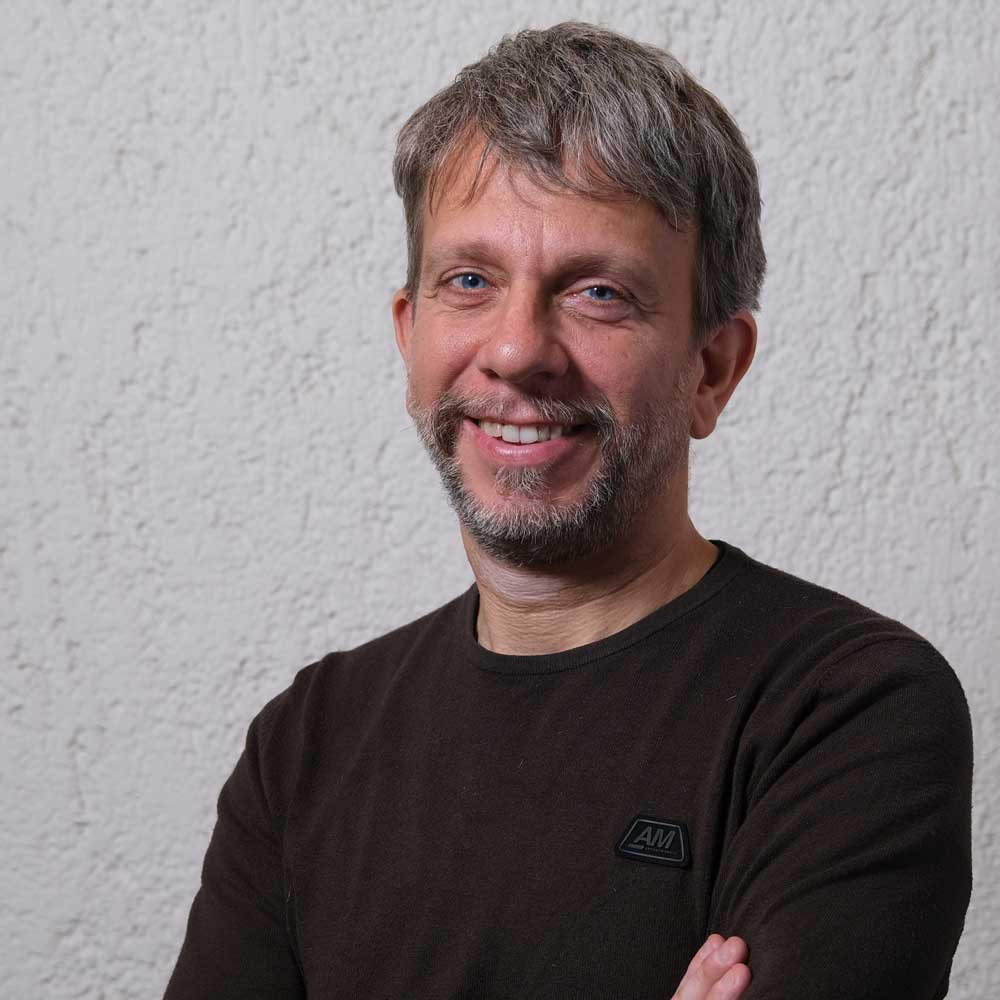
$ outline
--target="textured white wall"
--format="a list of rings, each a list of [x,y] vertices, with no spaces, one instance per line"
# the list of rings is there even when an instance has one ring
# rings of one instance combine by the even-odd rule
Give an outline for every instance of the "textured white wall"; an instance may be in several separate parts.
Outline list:
[[[0,9],[2,483],[0,487],[3,773],[0,957],[5,995],[60,998],[156,996],[163,988],[181,939],[221,783],[235,762],[249,718],[308,661],[406,621],[466,587],[469,577],[452,519],[402,410],[403,376],[392,345],[388,300],[403,271],[401,216],[389,174],[394,132],[411,110],[507,30],[580,16],[671,47],[734,112],[760,162],[769,264],[758,359],[716,434],[695,451],[692,503],[696,524],[761,558],[849,594],[922,630],[956,666],[972,704],[977,749],[975,895],[953,974],[953,998],[995,997],[1000,882],[995,842],[1000,793],[1000,598],[998,594],[997,277],[999,273],[997,8],[986,0],[811,3],[549,3],[541,21],[531,0],[514,0],[479,11],[469,4],[106,0],[7,0]]]

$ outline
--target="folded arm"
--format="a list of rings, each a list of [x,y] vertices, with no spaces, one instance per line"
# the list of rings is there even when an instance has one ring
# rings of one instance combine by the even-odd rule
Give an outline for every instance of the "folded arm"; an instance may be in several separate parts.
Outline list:
[[[881,643],[828,669],[811,699],[794,712],[780,752],[761,766],[724,852],[713,898],[711,928],[747,939],[754,978],[743,998],[835,1000],[936,1000],[946,994],[951,961],[961,932],[971,890],[971,732],[967,706],[956,678],[931,646],[913,639]]]

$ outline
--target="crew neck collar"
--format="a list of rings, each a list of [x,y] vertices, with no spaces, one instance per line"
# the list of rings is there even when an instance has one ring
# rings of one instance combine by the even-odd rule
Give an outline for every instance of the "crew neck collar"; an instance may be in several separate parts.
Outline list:
[[[714,596],[742,570],[749,559],[738,547],[717,539],[709,539],[720,550],[716,560],[706,573],[690,588],[641,619],[618,632],[599,640],[556,653],[542,654],[510,654],[498,653],[483,646],[475,638],[479,604],[478,586],[474,583],[461,599],[461,642],[468,660],[483,670],[494,673],[531,675],[554,673],[579,667],[615,654],[671,623]]]

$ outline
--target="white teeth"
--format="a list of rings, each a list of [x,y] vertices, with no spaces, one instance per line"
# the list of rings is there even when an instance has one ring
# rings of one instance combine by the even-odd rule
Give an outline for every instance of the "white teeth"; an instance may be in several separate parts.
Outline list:
[[[495,438],[502,438],[505,442],[512,443],[529,444],[558,438],[568,432],[568,428],[557,425],[512,425],[482,420],[478,422],[483,432]]]

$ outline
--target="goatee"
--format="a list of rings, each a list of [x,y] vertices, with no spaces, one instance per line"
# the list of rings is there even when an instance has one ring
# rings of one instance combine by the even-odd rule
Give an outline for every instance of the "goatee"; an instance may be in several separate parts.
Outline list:
[[[546,423],[586,426],[575,433],[596,434],[600,453],[598,466],[580,500],[564,503],[545,498],[549,478],[545,465],[525,467],[501,466],[494,473],[494,487],[498,496],[510,502],[486,505],[467,489],[456,454],[458,438],[466,414],[487,412],[502,418],[504,401],[487,395],[467,396],[449,390],[431,407],[419,407],[409,386],[406,403],[422,441],[441,476],[448,499],[468,533],[487,554],[514,566],[547,566],[570,562],[604,551],[621,538],[633,521],[686,465],[689,421],[682,372],[665,409],[623,427],[617,420],[607,398],[561,400],[520,393],[517,403],[529,405]]]

